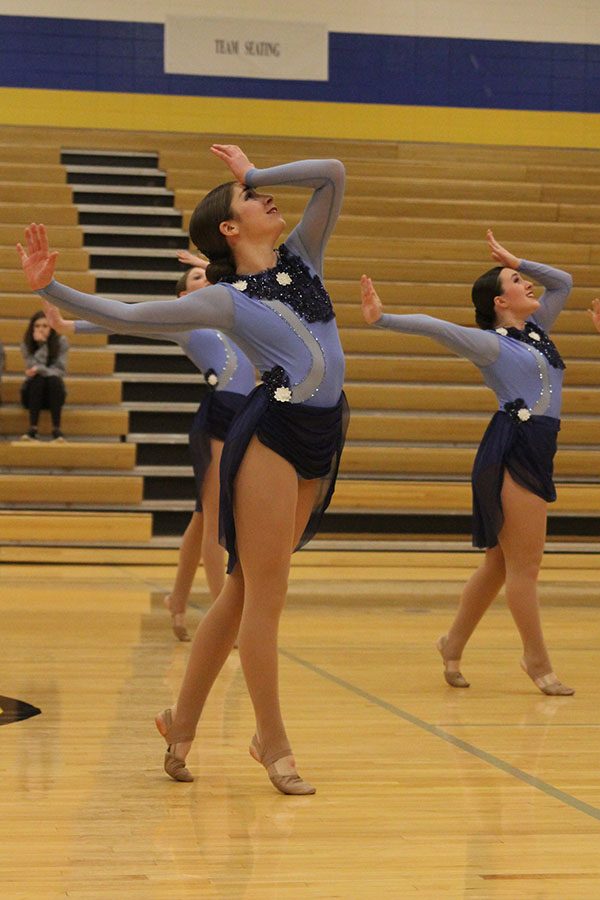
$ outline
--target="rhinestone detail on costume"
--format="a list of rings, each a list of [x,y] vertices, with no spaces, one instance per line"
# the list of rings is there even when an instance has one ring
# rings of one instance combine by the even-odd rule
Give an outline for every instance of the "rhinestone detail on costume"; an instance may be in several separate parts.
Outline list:
[[[505,329],[496,329],[497,333],[509,336],[521,342],[533,347],[545,356],[548,362],[553,368],[564,370],[566,367],[555,344],[545,332],[535,323],[527,321],[523,330],[512,327]]]
[[[238,358],[236,353],[232,344],[221,332],[217,332],[218,337],[224,347],[226,358],[226,363],[224,368],[220,374],[218,385],[222,390],[227,386],[233,377],[237,369],[238,363]]]

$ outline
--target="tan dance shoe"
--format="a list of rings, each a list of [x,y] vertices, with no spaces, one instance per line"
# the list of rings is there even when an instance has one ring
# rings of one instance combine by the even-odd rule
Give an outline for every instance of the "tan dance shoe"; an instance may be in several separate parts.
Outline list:
[[[194,782],[194,777],[189,771],[186,766],[185,761],[176,755],[177,743],[170,744],[168,738],[168,733],[172,725],[172,713],[169,707],[155,717],[155,724],[160,734],[164,737],[168,744],[164,760],[164,771],[174,780],[180,782]]]
[[[446,635],[440,637],[436,643],[436,646],[444,662],[444,678],[449,686],[457,688],[466,688],[470,687],[470,683],[466,680],[460,671],[460,659],[454,660],[447,660],[444,655],[444,649],[448,639]]]
[[[185,613],[181,613],[173,612],[170,605],[171,595],[164,596],[164,604],[171,614],[171,623],[173,632],[179,641],[184,642],[192,641],[184,623],[184,619]]]
[[[521,658],[520,665],[523,670],[543,694],[550,696],[571,696],[575,693],[574,689],[562,683],[558,678],[556,674],[552,671],[542,676],[535,677],[530,674],[527,668],[525,660]]]
[[[273,758],[263,755],[258,738],[254,734],[249,749],[250,755],[259,763],[264,766],[272,783],[277,790],[286,795],[310,795],[316,793],[316,788],[301,778],[295,770],[295,762],[291,751],[288,747]],[[284,772],[283,759],[290,759],[292,771]]]

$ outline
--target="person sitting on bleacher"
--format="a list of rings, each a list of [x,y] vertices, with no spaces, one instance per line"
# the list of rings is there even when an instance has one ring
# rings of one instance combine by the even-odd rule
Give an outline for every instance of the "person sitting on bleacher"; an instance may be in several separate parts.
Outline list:
[[[67,355],[69,346],[66,338],[57,334],[50,326],[44,313],[40,311],[31,316],[20,347],[25,364],[26,379],[21,387],[21,400],[23,407],[29,410],[29,430],[22,436],[21,440],[38,440],[38,422],[41,409],[49,409],[52,421],[52,441],[65,441],[61,429],[61,413],[67,395],[63,379],[66,372]]]

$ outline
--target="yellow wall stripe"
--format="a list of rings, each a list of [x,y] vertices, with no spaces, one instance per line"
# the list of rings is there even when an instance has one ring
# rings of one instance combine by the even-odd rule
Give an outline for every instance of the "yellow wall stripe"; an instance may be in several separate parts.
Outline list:
[[[0,123],[10,125],[137,130],[179,133],[201,132],[393,141],[410,141],[490,144],[495,145],[600,148],[600,114],[581,113],[335,103],[179,96],[0,88]]]

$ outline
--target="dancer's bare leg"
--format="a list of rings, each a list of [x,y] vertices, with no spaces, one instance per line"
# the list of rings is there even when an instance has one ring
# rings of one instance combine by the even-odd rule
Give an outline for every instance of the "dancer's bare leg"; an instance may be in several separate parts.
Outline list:
[[[277,642],[279,621],[286,597],[291,553],[308,519],[317,487],[317,482],[299,480],[292,466],[254,438],[249,447],[237,477],[235,489],[235,509],[238,550],[245,581],[244,609],[238,638],[240,658],[256,716],[257,734],[264,759],[274,757],[290,748],[282,718],[279,699]]]
[[[176,756],[184,760],[187,755],[206,699],[215,680],[231,651],[239,626],[244,600],[244,579],[238,563],[232,574],[226,577],[223,589],[199,624],[192,642],[186,670],[173,714],[173,724],[169,731],[169,742],[177,745]]]
[[[178,567],[172,592],[164,598],[165,605],[171,614],[173,629],[179,639],[188,640],[185,624],[185,615],[189,596],[200,560],[203,534],[203,512],[194,512],[182,539],[178,559]]]
[[[210,594],[214,601],[222,591],[225,579],[225,550],[219,543],[219,500],[220,486],[219,471],[223,445],[222,441],[211,439],[211,461],[205,474],[202,496],[202,506],[204,514],[204,526],[202,538],[202,560]]]
[[[486,550],[483,561],[467,582],[463,590],[456,615],[448,634],[443,650],[444,658],[448,660],[461,660],[465,646],[480,620],[499,592],[505,580],[504,553],[498,544],[495,548]]]
[[[504,515],[504,524],[498,539],[504,555],[506,570],[506,599],[522,639],[525,660],[529,674],[534,678],[551,672],[552,667],[543,636],[537,590],[537,580],[542,559],[546,535],[547,505],[545,501],[516,483],[506,472],[501,496]]]
[[[196,573],[201,559],[202,559],[210,595],[213,601],[219,596],[225,582],[225,550],[220,546],[218,538],[219,490],[219,469],[223,442],[211,438],[211,461],[205,474],[201,502],[203,511],[194,513],[183,537],[179,553],[177,573],[172,591],[165,599],[165,605],[171,612],[173,628],[178,638],[186,640],[185,613]]]
[[[244,457],[235,484],[235,517],[239,563],[232,574],[227,576],[223,590],[199,625],[192,643],[188,664],[173,717],[173,724],[169,732],[169,743],[177,744],[176,756],[185,759],[207,696],[230,651],[239,628],[240,658],[257,719],[257,731],[264,757],[276,755],[289,747],[279,705],[277,641],[279,619],[285,600],[291,552],[308,519],[317,487],[317,482],[299,481],[292,465],[253,438]]]

